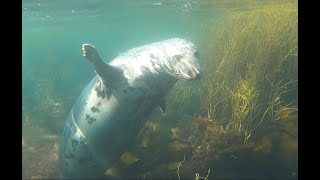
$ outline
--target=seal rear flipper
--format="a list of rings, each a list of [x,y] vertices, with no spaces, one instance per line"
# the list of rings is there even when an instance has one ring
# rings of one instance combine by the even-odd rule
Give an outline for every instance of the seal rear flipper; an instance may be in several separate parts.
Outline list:
[[[121,83],[125,82],[125,78],[123,74],[123,70],[121,68],[114,66],[110,65],[102,60],[96,48],[93,46],[89,44],[83,44],[82,47],[83,52],[83,56],[86,57],[93,66],[97,74],[100,76],[108,90],[118,87]]]

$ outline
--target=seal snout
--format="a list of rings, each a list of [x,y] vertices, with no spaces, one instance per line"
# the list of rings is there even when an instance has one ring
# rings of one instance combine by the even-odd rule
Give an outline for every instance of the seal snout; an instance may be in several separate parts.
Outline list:
[[[194,77],[193,76],[193,80],[201,80],[202,78],[202,74],[200,73],[198,74]]]
[[[193,80],[194,79],[198,78],[199,75],[200,77],[200,70],[199,72],[198,68],[194,67],[191,67],[191,72]]]

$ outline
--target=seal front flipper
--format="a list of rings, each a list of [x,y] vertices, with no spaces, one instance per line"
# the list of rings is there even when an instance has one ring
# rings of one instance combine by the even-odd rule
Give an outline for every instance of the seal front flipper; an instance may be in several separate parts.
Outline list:
[[[110,65],[102,60],[96,48],[93,46],[89,44],[83,44],[82,47],[83,52],[83,56],[89,60],[89,61],[93,66],[97,74],[100,76],[108,90],[113,89],[117,87],[126,80],[123,74],[123,70],[121,68]]]

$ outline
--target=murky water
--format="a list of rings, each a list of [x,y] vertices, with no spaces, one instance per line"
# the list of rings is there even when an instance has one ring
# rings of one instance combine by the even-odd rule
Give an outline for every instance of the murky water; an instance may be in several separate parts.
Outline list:
[[[23,98],[22,103],[22,131],[23,179],[58,179],[57,165],[59,140],[68,113],[83,89],[96,74],[91,66],[82,56],[81,44],[88,43],[95,45],[98,49],[102,58],[108,62],[126,50],[146,44],[175,37],[184,38],[193,42],[200,51],[204,77],[200,82],[179,82],[167,98],[167,114],[164,118],[157,108],[137,137],[136,142],[110,170],[107,174],[114,177],[147,179],[156,178],[166,179],[229,178],[237,179],[242,178],[297,178],[297,127],[297,38],[296,1],[282,1],[270,3],[263,1],[243,1],[193,0],[158,1],[136,0],[97,0],[91,1],[79,0],[75,1],[23,0],[22,5],[23,18],[22,51]]]

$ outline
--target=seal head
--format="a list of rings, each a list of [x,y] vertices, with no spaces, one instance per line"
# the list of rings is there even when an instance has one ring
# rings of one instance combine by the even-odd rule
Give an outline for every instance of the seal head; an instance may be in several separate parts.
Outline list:
[[[200,77],[200,68],[199,61],[200,55],[195,46],[190,42],[183,39],[174,38],[163,42],[164,48],[165,53],[170,57],[161,62],[166,72],[172,76],[173,76],[178,79],[186,79],[184,80],[199,79]]]

